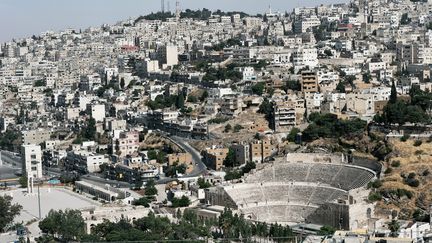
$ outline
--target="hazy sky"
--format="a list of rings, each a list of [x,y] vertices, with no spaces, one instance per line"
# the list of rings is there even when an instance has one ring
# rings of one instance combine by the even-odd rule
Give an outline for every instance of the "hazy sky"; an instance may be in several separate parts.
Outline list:
[[[137,16],[154,11],[160,10],[161,6],[161,0],[0,0],[0,42],[8,41],[14,38],[30,36],[48,30],[61,30],[67,28],[85,28],[91,26],[98,26],[105,23],[114,23],[119,20]],[[252,13],[264,13],[270,4],[274,10],[287,11],[291,11],[293,7],[306,6],[313,6],[330,3],[347,2],[347,0],[181,0],[181,9],[191,8],[189,9],[207,8],[213,10],[217,9],[228,10],[237,10]],[[171,9],[174,10],[175,6],[175,0],[170,0]]]

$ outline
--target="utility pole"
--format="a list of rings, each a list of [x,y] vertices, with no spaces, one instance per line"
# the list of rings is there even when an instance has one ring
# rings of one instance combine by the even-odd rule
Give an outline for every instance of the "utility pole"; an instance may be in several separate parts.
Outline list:
[[[40,185],[38,182],[38,204],[39,216],[39,220],[43,219],[41,217],[41,207],[40,192]]]

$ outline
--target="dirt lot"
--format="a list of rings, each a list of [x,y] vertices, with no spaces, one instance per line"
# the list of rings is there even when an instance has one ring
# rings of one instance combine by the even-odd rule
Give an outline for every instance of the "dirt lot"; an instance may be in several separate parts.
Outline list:
[[[399,198],[391,198],[389,202],[379,202],[377,209],[385,211],[394,210],[399,211],[401,215],[409,217],[416,209],[421,209],[428,210],[432,202],[432,144],[424,141],[421,145],[415,146],[415,140],[411,139],[405,142],[397,140],[391,142],[393,149],[392,156],[387,164],[388,169],[382,177],[383,184],[379,191],[394,191],[400,189],[407,190],[413,194],[412,199],[405,196]],[[407,177],[411,173],[415,173],[415,179],[419,181],[418,187],[407,185],[406,181],[403,176]]]

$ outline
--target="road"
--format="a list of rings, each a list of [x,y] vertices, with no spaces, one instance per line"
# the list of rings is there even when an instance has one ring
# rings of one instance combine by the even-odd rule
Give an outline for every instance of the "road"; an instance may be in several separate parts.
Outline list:
[[[21,158],[17,156],[16,157],[13,153],[6,151],[0,151],[1,161],[2,159],[2,165],[0,165],[0,179],[7,179],[16,178],[19,177],[15,174],[20,173],[21,173],[22,169],[21,162]]]
[[[13,153],[8,151],[0,151],[1,155],[1,158],[3,162],[3,166],[0,166],[0,179],[8,179],[18,177],[14,174],[17,172],[21,172],[22,168],[21,157],[17,156]],[[108,180],[100,177],[96,174],[88,174],[81,177],[87,180],[92,181],[99,183],[108,184],[115,187],[125,187],[129,188],[131,186],[129,183],[116,181],[117,180]],[[47,172],[49,176],[60,176],[62,172],[59,168],[44,168],[44,172]]]
[[[203,161],[201,154],[194,148],[188,143],[186,142],[184,138],[174,136],[168,137],[179,146],[186,152],[190,154],[195,165],[194,170],[189,174],[183,177],[187,178],[190,177],[195,177],[199,176],[203,174],[207,171],[207,168]]]
[[[201,153],[194,148],[183,138],[175,136],[165,136],[180,147],[181,149],[190,154],[195,165],[193,171],[186,175],[179,177],[178,179],[182,179],[197,177],[206,173],[207,168],[202,159]],[[2,160],[4,162],[4,166],[0,166],[0,179],[7,176],[9,177],[4,179],[14,178],[18,177],[14,174],[18,171],[21,172],[22,168],[21,162],[21,158],[13,153],[8,151],[0,151]],[[99,176],[98,174],[91,173],[86,175],[82,176],[83,179],[103,184],[108,184],[115,187],[130,188],[131,184],[130,183],[113,180],[108,180]],[[44,168],[44,171],[47,172],[49,176],[60,176],[62,172],[59,168]],[[159,184],[164,184],[173,181],[178,180],[175,178],[162,178],[156,182]]]

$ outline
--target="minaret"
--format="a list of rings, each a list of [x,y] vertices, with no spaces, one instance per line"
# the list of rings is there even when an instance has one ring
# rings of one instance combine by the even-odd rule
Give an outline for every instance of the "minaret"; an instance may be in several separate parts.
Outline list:
[[[178,22],[180,19],[181,10],[180,7],[180,1],[178,0],[176,2],[176,21]]]
[[[161,12],[164,13],[165,11],[165,0],[161,0]]]

